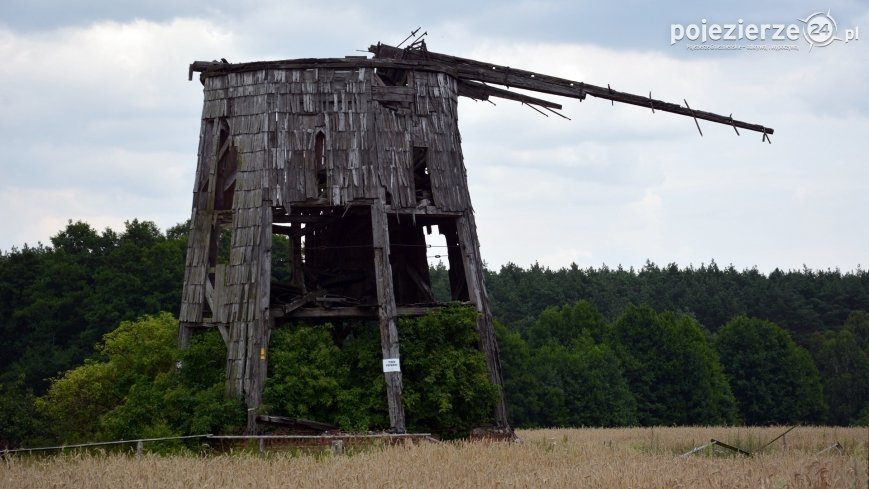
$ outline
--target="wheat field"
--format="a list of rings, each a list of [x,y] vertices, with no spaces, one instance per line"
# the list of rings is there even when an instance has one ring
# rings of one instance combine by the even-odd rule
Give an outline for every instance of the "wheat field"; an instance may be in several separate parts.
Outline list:
[[[685,458],[679,456],[713,438],[753,452],[783,432],[785,428],[707,428],[552,429],[519,431],[522,443],[480,442],[423,443],[394,446],[373,446],[333,456],[327,450],[310,453],[271,451],[264,456],[253,454],[187,455],[164,456],[152,454],[136,457],[130,454],[70,453],[46,457],[5,456],[0,467],[0,487],[9,488],[240,488],[347,487],[356,488],[455,487],[551,488],[581,487],[670,488],[689,487],[768,488],[867,488],[867,428],[799,427],[754,456],[747,457],[720,449],[705,449]],[[838,442],[841,447],[820,452]]]

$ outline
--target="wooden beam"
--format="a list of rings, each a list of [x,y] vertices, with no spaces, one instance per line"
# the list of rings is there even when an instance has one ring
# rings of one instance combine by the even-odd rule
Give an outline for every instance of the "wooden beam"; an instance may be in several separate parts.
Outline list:
[[[425,71],[443,72],[455,76],[455,71],[451,66],[433,62],[412,60],[349,58],[302,58],[298,59],[275,61],[264,61],[244,63],[229,63],[202,61],[195,61],[189,65],[188,77],[190,81],[194,72],[200,72],[206,76],[271,69],[303,69],[326,68],[334,69],[379,68],[386,68]]]
[[[275,216],[273,223],[314,223],[321,222],[330,218],[334,215],[333,214],[319,215],[310,215],[288,214],[290,215]]]
[[[399,340],[396,322],[397,314],[390,261],[389,234],[387,215],[384,208],[385,196],[370,207],[374,257],[374,267],[376,278],[379,323],[381,340],[382,358],[400,360]],[[393,430],[400,433],[406,432],[404,407],[402,397],[402,374],[400,370],[384,372],[387,390],[387,397],[390,420]]]
[[[481,100],[486,100],[491,96],[497,97],[558,110],[562,109],[561,105],[556,103],[522,94],[472,81],[459,79],[458,84],[458,95]]]
[[[450,66],[457,72],[457,78],[463,81],[474,81],[491,83],[583,100],[587,95],[661,111],[669,112],[727,125],[738,128],[760,132],[766,135],[773,134],[775,130],[761,125],[735,120],[731,117],[700,110],[695,110],[676,104],[639,95],[613,90],[609,86],[603,87],[548,75],[510,67],[422,50],[405,50],[382,44],[370,46],[369,51],[375,54],[375,58],[413,60]]]
[[[326,295],[326,291],[322,289],[318,289],[307,293],[297,298],[288,304],[284,305],[281,309],[284,314],[289,314],[322,296]]]
[[[456,223],[459,245],[461,251],[470,299],[479,313],[477,320],[477,327],[480,348],[486,360],[490,382],[498,388],[499,394],[494,411],[495,420],[498,427],[508,429],[509,425],[499,351],[494,330],[494,324],[484,283],[482,260],[480,255],[475,223],[471,211],[466,211],[464,216],[457,219]]]
[[[410,277],[413,282],[425,295],[428,300],[434,300],[434,295],[432,290],[429,284],[424,279],[421,275],[419,271],[413,266],[408,266],[407,270]],[[426,261],[426,267],[427,265],[427,259]]]
[[[404,215],[413,215],[418,217],[422,216],[431,217],[449,217],[454,218],[463,214],[458,211],[449,211],[441,210],[435,206],[411,207],[409,208],[397,207],[386,204],[385,209],[387,213],[395,215],[399,214]]]
[[[294,226],[291,228],[284,226],[272,225],[272,233],[285,235],[291,238],[296,238],[327,227],[342,218],[341,214],[334,213],[326,216],[315,216],[320,219],[307,222],[305,227],[298,226]]]
[[[378,319],[378,312],[376,306],[357,306],[335,307],[323,308],[325,307],[310,307],[300,308],[286,314],[281,307],[272,307],[272,314],[274,318],[301,319]],[[441,305],[435,306],[396,306],[396,316],[422,316],[432,311]]]
[[[214,286],[210,278],[206,277],[205,280],[205,297],[208,305],[212,312],[212,316],[217,316],[216,311],[214,298],[215,292]]]

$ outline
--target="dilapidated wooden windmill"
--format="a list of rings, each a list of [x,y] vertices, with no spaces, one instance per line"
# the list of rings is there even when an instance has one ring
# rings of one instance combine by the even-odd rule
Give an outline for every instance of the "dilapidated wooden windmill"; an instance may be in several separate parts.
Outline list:
[[[479,347],[485,356],[491,383],[501,387],[502,377],[458,130],[457,107],[459,95],[481,100],[496,96],[553,111],[561,105],[508,90],[512,87],[583,100],[590,96],[693,117],[762,133],[766,141],[773,129],[646,97],[532,72],[427,51],[424,41],[418,40],[405,49],[379,44],[369,48],[374,57],[356,56],[337,59],[302,59],[249,63],[193,62],[188,73],[199,72],[204,85],[204,104],[180,320],[179,342],[185,347],[196,328],[218,328],[227,346],[226,384],[228,395],[244,397],[251,414],[260,406],[267,369],[270,330],[290,321],[379,320],[390,421],[394,431],[405,431],[397,316],[421,314],[438,305],[431,290],[425,235],[435,229],[446,239],[452,300],[472,303],[478,311]],[[272,281],[272,238],[276,233],[290,237],[289,283]],[[503,392],[492,416],[497,427],[510,429]],[[219,257],[218,243],[222,234],[231,234],[229,257]],[[255,416],[250,415],[247,429],[255,430]]]

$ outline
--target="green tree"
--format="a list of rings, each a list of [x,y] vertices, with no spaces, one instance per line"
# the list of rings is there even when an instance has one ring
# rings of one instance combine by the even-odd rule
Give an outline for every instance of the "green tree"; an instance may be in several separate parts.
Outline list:
[[[560,307],[552,306],[545,309],[529,329],[528,334],[528,342],[533,347],[539,347],[547,343],[553,343],[566,346],[585,335],[589,336],[594,343],[601,343],[607,335],[608,325],[605,319],[595,306],[588,301],[582,300],[573,304]]]
[[[818,371],[807,351],[796,344],[787,331],[768,321],[743,317],[734,318],[720,330],[715,339],[715,344],[736,399],[742,421],[750,425],[758,425],[823,422],[826,409]]]
[[[515,332],[510,332],[498,324],[496,329],[499,339],[508,403],[512,417],[517,426],[619,426],[637,424],[636,403],[628,388],[619,359],[608,345],[602,342],[607,336],[608,325],[596,308],[587,301],[580,301],[570,306],[546,308],[528,329],[528,344]]]
[[[662,425],[717,424],[735,422],[735,413],[733,396],[724,377],[720,363],[697,322],[689,316],[675,314],[671,312],[657,313],[648,306],[632,306],[613,324],[612,341],[622,361],[630,390],[636,399],[639,424],[645,425]]]
[[[195,335],[191,347],[183,352],[176,349],[177,321],[169,312],[154,316],[146,316],[136,321],[127,321],[108,334],[97,348],[97,357],[53,380],[47,393],[36,400],[36,409],[46,419],[56,440],[67,443],[100,439],[107,439],[212,433],[234,430],[244,424],[244,410],[239,400],[223,399],[223,380],[212,374],[200,377],[200,373],[208,371],[222,372],[225,348],[216,332]],[[177,365],[179,361],[183,367],[179,372]]]
[[[270,349],[269,376],[266,383],[264,397],[269,407],[287,415],[305,417],[335,424],[352,431],[388,427],[385,386],[378,329],[365,322],[342,327],[297,325],[290,329],[279,329],[273,333]],[[430,431],[449,438],[466,434],[473,428],[491,423],[496,391],[489,381],[484,359],[477,348],[476,311],[466,306],[452,305],[418,318],[402,318],[399,325],[404,398],[408,430]]]
[[[162,310],[178,312],[186,241],[175,229],[163,236],[152,222],[133,220],[125,224],[125,230],[120,235],[108,228],[100,234],[86,223],[70,221],[66,227],[51,239],[53,248],[38,246],[0,254],[0,332],[12,341],[0,348],[0,368],[6,372],[24,372],[26,385],[37,394],[44,393],[50,379],[79,364],[93,352],[93,345],[122,320],[132,320],[144,314],[155,314]]]
[[[829,407],[829,423],[837,425],[845,425],[856,423],[862,410],[869,408],[869,356],[859,345],[855,336],[851,330],[846,328],[834,333],[829,331],[816,355],[816,362],[823,384],[823,388],[826,402]]]
[[[363,398],[367,393],[369,403],[371,395],[363,390],[363,386],[372,384],[371,382],[355,385],[351,373],[351,363],[346,361],[347,356],[333,341],[333,325],[327,324],[323,326],[297,325],[292,328],[282,328],[274,331],[270,343],[269,372],[263,396],[269,409],[285,415],[333,423],[349,430],[367,430],[378,421],[383,421],[383,417],[370,417]],[[369,372],[375,367],[374,361],[362,368]],[[380,386],[375,384],[375,389],[379,392]],[[365,342],[370,346],[375,347],[369,342]]]
[[[869,356],[869,312],[863,311],[853,311],[849,316],[845,323],[844,328],[852,333],[859,347]]]
[[[637,424],[637,413],[636,402],[623,375],[619,359],[607,345],[596,345],[587,337],[587,341],[576,341],[570,348],[550,343],[542,346],[536,350],[533,358],[535,374],[538,386],[532,393],[537,395],[539,411],[531,414],[534,424],[541,426],[622,426]]]
[[[464,436],[474,428],[492,424],[497,391],[489,381],[485,358],[478,349],[477,312],[471,307],[454,304],[417,318],[402,318],[399,325],[405,403],[407,408],[408,428],[416,430],[432,430],[446,437]]]
[[[538,389],[541,386],[531,351],[527,343],[518,332],[510,331],[501,323],[495,320],[495,330],[500,352],[500,356],[504,386],[511,423],[519,427],[530,427],[543,425],[537,413],[544,412],[544,407]]]
[[[38,440],[37,435],[43,428],[38,419],[38,414],[35,408],[35,397],[32,390],[25,386],[24,374],[20,374],[16,379],[0,383],[0,449],[11,448],[17,448],[26,445],[34,446],[34,441]]]

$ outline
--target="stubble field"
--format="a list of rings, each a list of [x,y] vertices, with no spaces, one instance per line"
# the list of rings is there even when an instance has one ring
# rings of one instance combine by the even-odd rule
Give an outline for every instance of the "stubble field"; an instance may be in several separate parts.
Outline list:
[[[0,467],[0,488],[56,488],[60,487],[111,488],[127,487],[188,488],[358,487],[363,488],[444,487],[624,487],[649,488],[700,487],[755,488],[867,488],[867,428],[799,427],[750,458],[719,448],[701,450],[687,458],[679,456],[713,439],[754,452],[783,432],[785,428],[710,428],[549,429],[518,432],[523,443],[473,442],[430,443],[348,449],[347,454],[332,456],[328,451],[309,453],[271,451],[264,456],[253,454],[190,455],[182,456],[75,453],[47,457],[5,456]]]

